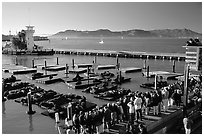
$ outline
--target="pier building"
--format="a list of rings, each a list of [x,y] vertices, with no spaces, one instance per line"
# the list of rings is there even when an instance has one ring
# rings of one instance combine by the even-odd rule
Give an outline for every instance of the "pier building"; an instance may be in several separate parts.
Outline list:
[[[27,46],[27,50],[28,50],[32,51],[34,46],[34,40],[33,35],[35,31],[33,28],[35,27],[33,26],[26,26],[27,30],[25,30],[26,34],[25,32],[25,37]]]
[[[186,58],[185,60],[187,65],[189,65],[190,69],[191,70],[195,71],[199,71],[202,70],[202,46],[201,42],[197,39],[193,40],[194,39],[189,39],[191,40],[187,41],[186,45],[182,47],[186,48]]]

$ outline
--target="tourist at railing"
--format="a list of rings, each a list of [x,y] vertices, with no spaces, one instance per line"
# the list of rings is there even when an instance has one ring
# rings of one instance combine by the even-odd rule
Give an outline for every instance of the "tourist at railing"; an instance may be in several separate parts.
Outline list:
[[[80,130],[81,134],[85,129],[86,122],[85,121],[85,113],[81,111],[80,110],[79,116],[79,120]]]
[[[75,127],[77,135],[78,134],[80,133],[80,129],[79,118],[79,114],[76,114],[76,112],[73,116],[73,126]]]
[[[142,102],[141,93],[137,93],[135,96],[134,104],[135,108],[135,113],[136,117],[135,118],[138,123],[139,117],[142,122]]]
[[[168,109],[168,105],[169,91],[166,89],[169,87],[165,87],[163,88],[162,89],[162,99],[163,109],[165,113]]]
[[[117,103],[120,113],[119,118],[120,122],[123,122],[125,118],[124,110],[124,106],[125,106],[122,98],[121,97]]]
[[[135,112],[135,108],[133,98],[132,96],[130,99],[130,101],[127,105],[129,108],[129,119],[128,124],[131,126],[129,127],[133,127],[132,126],[134,123]],[[131,128],[130,128],[130,129],[131,129]]]
[[[143,105],[145,110],[145,115],[149,115],[149,111],[150,107],[149,108],[150,104],[150,98],[148,96],[148,92],[147,92],[145,93],[144,94],[144,99],[145,101]]]
[[[154,90],[151,94],[152,100],[153,111],[153,115],[158,115],[158,104],[159,102],[158,97],[155,91]]]
[[[105,132],[105,130],[108,131],[109,131],[111,122],[111,113],[110,109],[106,106],[104,108],[103,123],[104,127],[103,127]]]

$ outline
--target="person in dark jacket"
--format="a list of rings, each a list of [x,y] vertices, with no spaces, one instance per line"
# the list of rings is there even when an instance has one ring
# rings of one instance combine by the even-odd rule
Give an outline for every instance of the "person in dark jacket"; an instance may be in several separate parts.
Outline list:
[[[111,113],[110,109],[106,106],[105,105],[104,110],[103,120],[104,128],[103,126],[105,132],[105,128],[108,132],[109,131],[111,122]]]

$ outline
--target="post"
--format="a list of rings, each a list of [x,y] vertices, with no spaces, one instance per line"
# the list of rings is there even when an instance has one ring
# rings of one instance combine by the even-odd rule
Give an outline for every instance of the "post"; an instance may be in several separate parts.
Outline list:
[[[94,60],[95,65],[97,63],[97,59],[95,55]]]
[[[175,60],[173,60],[173,73],[175,73]]]
[[[61,122],[59,120],[59,113],[57,111],[55,114],[55,122],[57,123]]]
[[[34,68],[35,67],[34,60],[33,58],[32,60],[32,68]]]
[[[57,64],[55,65],[59,65],[58,58],[57,56]]]
[[[157,90],[157,74],[155,74],[155,82],[154,89]]]
[[[146,59],[144,60],[143,69],[146,69]]]
[[[118,55],[117,53],[116,60],[116,64],[118,70],[119,68],[118,66],[119,62]]]
[[[187,103],[188,99],[188,85],[189,71],[189,65],[185,66],[185,67],[184,71],[185,69],[184,74],[184,89],[183,104],[184,104],[183,107],[183,114],[184,116],[187,112],[187,107],[188,101]]]
[[[47,70],[46,72],[47,64],[46,60],[45,59],[44,66],[45,73],[47,76]]]
[[[149,78],[149,66],[147,66],[147,78]]]
[[[89,83],[89,66],[87,66],[87,70],[88,80],[88,85]]]
[[[67,107],[67,118],[68,120],[72,120],[72,104],[70,102]]]
[[[31,90],[30,90],[27,95],[28,107],[28,108],[27,114],[34,114],[36,112],[32,110],[32,106],[31,95]]]
[[[16,60],[16,65],[18,65],[18,60],[16,55],[15,62]]]
[[[68,73],[69,65],[68,67],[68,63],[67,65],[66,63],[65,72],[67,78]]]
[[[120,70],[119,72],[119,78],[121,84],[122,75]]]
[[[75,68],[74,63],[74,59],[72,59],[72,68],[74,69]]]

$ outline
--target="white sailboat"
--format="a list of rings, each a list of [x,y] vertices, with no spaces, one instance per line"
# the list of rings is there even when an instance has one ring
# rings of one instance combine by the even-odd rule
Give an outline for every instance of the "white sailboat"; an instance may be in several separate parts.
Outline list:
[[[99,44],[104,44],[104,42],[101,38],[101,42],[100,40]]]

